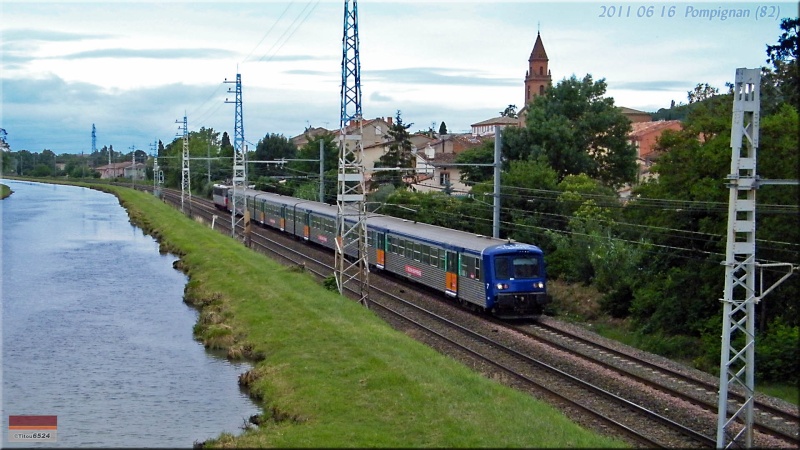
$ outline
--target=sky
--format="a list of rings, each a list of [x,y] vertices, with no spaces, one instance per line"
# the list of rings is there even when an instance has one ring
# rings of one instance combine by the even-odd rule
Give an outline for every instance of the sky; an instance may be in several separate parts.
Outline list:
[[[339,129],[344,1],[159,1],[71,1],[1,0],[0,5],[0,122],[12,151],[49,149],[58,154],[92,152],[91,129],[95,124],[98,149],[107,144],[127,153],[133,148],[151,152],[154,141],[172,142],[185,115],[191,132],[207,127],[234,134],[235,115],[233,85],[237,72],[242,79],[244,137],[252,149],[261,138],[273,133],[291,137],[301,134],[307,126]],[[765,45],[778,43],[780,18],[798,16],[796,2],[646,2],[446,1],[442,2],[363,0],[357,3],[363,116],[367,118],[394,116],[398,110],[411,131],[435,129],[444,121],[449,132],[469,132],[471,124],[495,117],[509,105],[524,106],[523,81],[537,33],[541,33],[554,83],[572,76],[604,79],[616,105],[651,112],[687,101],[687,92],[700,82],[725,90],[725,83],[733,81],[736,68],[765,66]],[[722,14],[732,8],[744,17]]]

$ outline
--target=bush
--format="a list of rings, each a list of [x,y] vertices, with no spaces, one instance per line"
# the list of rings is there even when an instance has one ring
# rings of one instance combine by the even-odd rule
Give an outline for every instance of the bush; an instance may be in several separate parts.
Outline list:
[[[756,362],[755,366],[757,378],[761,381],[780,382],[796,385],[800,380],[800,348],[798,344],[800,340],[800,327],[785,325],[782,321],[777,320],[768,326],[768,332],[762,336],[756,336]]]

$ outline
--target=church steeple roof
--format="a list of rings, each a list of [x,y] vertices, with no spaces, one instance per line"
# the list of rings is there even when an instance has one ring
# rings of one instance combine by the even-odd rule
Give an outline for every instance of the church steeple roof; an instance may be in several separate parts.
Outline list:
[[[537,37],[532,52],[530,56],[529,61],[539,60],[543,60],[548,61],[548,58],[543,45],[539,32],[537,32]]]

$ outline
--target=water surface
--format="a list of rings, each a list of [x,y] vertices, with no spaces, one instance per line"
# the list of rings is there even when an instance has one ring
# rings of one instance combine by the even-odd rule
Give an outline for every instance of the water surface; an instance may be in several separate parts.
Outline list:
[[[27,446],[8,442],[8,415],[58,415],[58,442],[33,446],[88,447],[191,447],[194,442],[218,436],[223,431],[237,433],[245,418],[260,411],[237,386],[237,375],[250,367],[234,363],[210,354],[191,336],[197,313],[181,301],[187,277],[172,268],[176,256],[159,254],[157,242],[129,223],[127,214],[112,195],[84,188],[3,180],[15,193],[0,202],[2,213],[2,403],[3,447]]]

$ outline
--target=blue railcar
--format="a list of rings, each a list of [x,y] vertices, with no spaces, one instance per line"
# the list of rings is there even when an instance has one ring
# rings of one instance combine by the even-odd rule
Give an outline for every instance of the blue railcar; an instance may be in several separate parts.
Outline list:
[[[546,288],[546,276],[542,250],[533,245],[513,242],[377,214],[369,214],[367,218],[368,258],[371,270],[386,271],[434,289],[474,309],[484,310],[502,318],[534,318],[542,314],[544,305],[549,301]],[[337,233],[337,206],[248,189],[244,193],[252,220],[333,250]],[[218,207],[230,210],[230,194],[223,196],[213,196]],[[356,251],[355,246],[345,246],[351,252]]]

